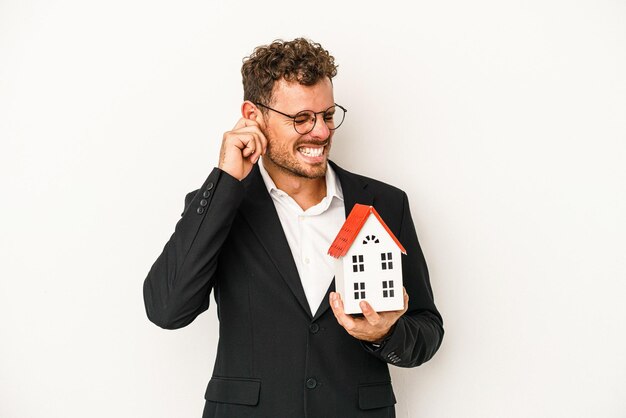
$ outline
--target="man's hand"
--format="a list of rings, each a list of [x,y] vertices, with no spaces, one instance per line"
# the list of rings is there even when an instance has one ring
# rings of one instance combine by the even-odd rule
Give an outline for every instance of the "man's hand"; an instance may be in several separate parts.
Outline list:
[[[339,324],[344,327],[349,334],[360,340],[377,343],[381,341],[390,333],[393,326],[403,314],[407,311],[409,298],[405,288],[403,288],[404,304],[403,310],[376,313],[368,302],[364,301],[360,301],[360,307],[364,315],[364,318],[355,318],[349,315],[345,314],[343,303],[339,294],[335,292],[330,292],[330,305]]]
[[[250,172],[260,156],[265,153],[267,146],[267,139],[261,131],[257,122],[250,119],[241,118],[232,130],[225,133],[222,142],[218,167],[232,176],[240,180],[244,179]]]

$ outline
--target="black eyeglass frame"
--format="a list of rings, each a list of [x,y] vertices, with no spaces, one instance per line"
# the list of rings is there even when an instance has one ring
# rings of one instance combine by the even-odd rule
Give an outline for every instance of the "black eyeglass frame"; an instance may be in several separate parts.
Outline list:
[[[317,122],[317,115],[322,114],[324,118],[326,114],[332,107],[338,107],[343,110],[343,117],[341,121],[338,125],[333,128],[327,126],[329,130],[333,131],[340,127],[343,124],[347,110],[346,108],[336,103],[334,105],[323,111],[318,112],[314,112],[310,110],[303,110],[299,112],[295,115],[290,115],[280,111],[272,108],[261,103],[255,103],[257,106],[273,111],[293,120],[294,130],[299,134],[303,135],[307,134],[312,131],[315,127]],[[311,129],[306,132],[301,133],[296,127],[296,120],[297,116],[304,112],[311,112],[314,116],[314,121]]]

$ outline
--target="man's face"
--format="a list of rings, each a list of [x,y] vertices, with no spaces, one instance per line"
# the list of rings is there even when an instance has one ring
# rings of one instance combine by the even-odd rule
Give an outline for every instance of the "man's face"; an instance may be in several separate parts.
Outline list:
[[[293,120],[280,114],[268,110],[265,116],[265,135],[268,141],[268,146],[264,158],[272,163],[287,175],[312,179],[324,177],[326,173],[327,161],[331,145],[331,141],[334,131],[329,130],[325,122],[322,114],[318,115],[314,129],[303,136],[295,131]],[[275,83],[271,107],[286,114],[293,115],[303,110],[310,110],[316,112],[321,112],[334,105],[334,100],[332,84],[327,77],[312,86],[304,86],[297,83],[291,83],[281,80]]]

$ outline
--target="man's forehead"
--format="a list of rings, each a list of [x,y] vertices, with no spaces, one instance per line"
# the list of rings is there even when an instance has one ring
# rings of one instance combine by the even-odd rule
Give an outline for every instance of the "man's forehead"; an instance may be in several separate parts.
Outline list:
[[[334,104],[333,87],[330,80],[326,77],[313,85],[309,86],[303,85],[297,82],[291,82],[281,79],[274,84],[272,95],[272,104],[276,106],[281,104],[286,110],[288,106],[294,110],[301,110],[304,108],[311,110],[317,110],[318,107],[323,110]]]

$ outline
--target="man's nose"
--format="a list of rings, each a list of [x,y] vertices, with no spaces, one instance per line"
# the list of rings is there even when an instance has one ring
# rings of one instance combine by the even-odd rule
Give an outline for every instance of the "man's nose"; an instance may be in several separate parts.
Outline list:
[[[311,136],[318,138],[324,139],[324,140],[328,138],[330,134],[330,130],[326,124],[324,114],[316,114],[316,122],[314,127],[311,132]]]

